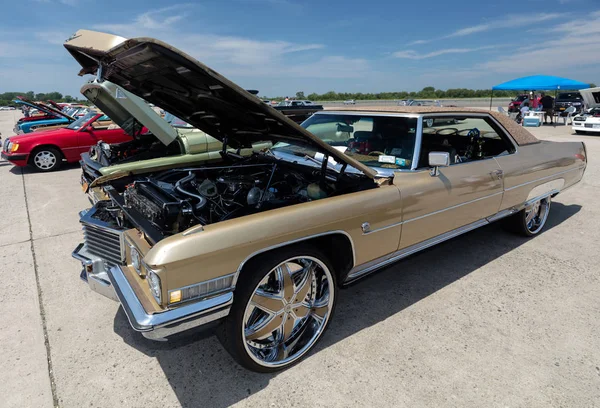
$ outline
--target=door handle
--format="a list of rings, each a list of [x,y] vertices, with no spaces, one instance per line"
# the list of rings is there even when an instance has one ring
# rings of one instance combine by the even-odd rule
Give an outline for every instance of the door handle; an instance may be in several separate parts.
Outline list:
[[[503,175],[503,170],[499,169],[491,172],[490,173],[492,176],[498,179],[502,179]]]

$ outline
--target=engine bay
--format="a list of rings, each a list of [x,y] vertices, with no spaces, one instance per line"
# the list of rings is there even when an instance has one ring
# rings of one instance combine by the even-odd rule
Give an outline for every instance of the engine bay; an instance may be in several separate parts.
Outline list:
[[[112,205],[97,206],[98,217],[122,227],[136,227],[144,230],[151,241],[157,241],[166,236],[176,234],[198,224],[207,225],[265,211],[377,187],[373,181],[359,174],[339,173],[326,168],[317,168],[279,160],[260,152],[248,158],[235,157],[217,165],[169,170],[133,179],[124,184],[105,187],[112,201]]]

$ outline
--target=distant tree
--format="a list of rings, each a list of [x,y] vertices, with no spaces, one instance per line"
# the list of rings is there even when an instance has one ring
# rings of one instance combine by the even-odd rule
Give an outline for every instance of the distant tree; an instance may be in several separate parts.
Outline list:
[[[309,94],[308,97],[309,100],[319,100],[320,95],[317,95],[319,94],[312,92],[314,93]]]
[[[296,99],[297,99],[301,100],[306,99],[304,95],[304,92],[303,91],[299,91],[297,92],[296,93]]]
[[[24,95],[27,99],[31,99],[30,100],[35,98],[35,95],[33,91],[29,91]]]
[[[63,96],[61,93],[54,91],[56,92],[51,92],[46,94],[46,99],[53,100],[60,100],[64,97]]]
[[[595,88],[598,86],[596,85],[597,84],[591,83],[589,85],[590,88]]]
[[[69,103],[74,102],[75,99],[71,96],[70,95],[66,95],[62,98],[64,102]]]

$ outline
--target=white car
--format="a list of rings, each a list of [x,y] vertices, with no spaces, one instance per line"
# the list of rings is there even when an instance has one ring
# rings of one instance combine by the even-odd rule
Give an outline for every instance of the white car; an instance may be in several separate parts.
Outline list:
[[[342,103],[345,105],[355,105],[356,103],[354,99],[349,99],[351,100],[346,100]]]
[[[15,110],[15,108],[13,107],[1,106],[0,109],[0,111],[2,111]]]
[[[573,122],[572,129],[578,134],[584,134],[589,132],[600,133],[600,87],[592,88],[580,90],[580,92],[585,102],[587,109],[583,112],[573,117]]]

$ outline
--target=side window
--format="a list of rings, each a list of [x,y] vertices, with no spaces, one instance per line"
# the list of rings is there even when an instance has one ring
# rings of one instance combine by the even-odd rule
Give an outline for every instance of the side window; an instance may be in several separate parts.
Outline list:
[[[423,119],[422,145],[419,160],[419,167],[428,167],[428,156],[430,152],[436,151],[449,152],[451,165],[480,160],[513,153],[515,149],[513,144],[507,138],[502,129],[488,117],[450,116],[428,116]]]

